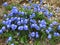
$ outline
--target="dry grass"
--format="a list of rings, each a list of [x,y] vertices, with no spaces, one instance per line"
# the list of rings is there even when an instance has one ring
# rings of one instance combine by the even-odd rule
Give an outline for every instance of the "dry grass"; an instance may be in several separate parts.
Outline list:
[[[56,5],[54,6],[60,7],[60,0],[46,0],[48,4],[49,3],[51,5]]]
[[[60,0],[43,0],[50,4],[50,5],[54,5],[60,7]],[[0,0],[0,6],[2,3],[6,1],[16,2],[15,3],[17,2],[18,4],[20,1],[21,3],[26,2],[27,0],[24,0],[24,1],[21,0]],[[40,0],[32,0],[36,2]],[[22,1],[22,2],[21,2]]]

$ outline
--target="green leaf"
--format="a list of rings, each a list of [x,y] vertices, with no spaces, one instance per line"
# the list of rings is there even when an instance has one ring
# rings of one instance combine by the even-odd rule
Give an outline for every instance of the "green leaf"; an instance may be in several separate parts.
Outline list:
[[[11,10],[12,8],[12,6],[10,5],[4,8],[7,10]]]
[[[15,45],[19,45],[19,42],[18,41],[14,41]]]
[[[44,32],[46,31],[43,31],[41,37],[42,40],[45,40],[47,36],[48,35]]]
[[[42,20],[45,19],[45,16],[41,13],[36,12],[36,17],[34,18]]]
[[[3,11],[3,14],[8,14],[7,11]]]
[[[37,45],[41,45],[41,42],[39,41],[38,40]]]
[[[49,43],[52,45],[56,45],[55,41],[54,40],[50,40]]]
[[[3,25],[1,21],[0,23],[0,28],[1,30],[2,26],[6,26],[4,24]]]
[[[21,43],[24,43],[24,37],[21,37],[21,41],[20,39]]]

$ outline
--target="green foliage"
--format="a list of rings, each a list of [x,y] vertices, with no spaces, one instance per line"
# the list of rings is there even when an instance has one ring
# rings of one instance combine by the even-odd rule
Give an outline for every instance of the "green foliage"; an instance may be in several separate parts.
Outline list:
[[[3,11],[3,14],[7,14],[7,11]]]
[[[3,26],[5,25],[1,23],[3,22],[0,22],[0,30],[2,27]]]
[[[45,40],[47,36],[48,35],[44,32],[42,32],[41,36],[42,34],[41,39],[41,40]]]
[[[41,20],[46,18],[45,17],[42,13],[41,13],[36,12],[36,17],[34,18],[39,19]]]
[[[10,5],[4,8],[7,10],[11,10],[12,8],[12,6]]]

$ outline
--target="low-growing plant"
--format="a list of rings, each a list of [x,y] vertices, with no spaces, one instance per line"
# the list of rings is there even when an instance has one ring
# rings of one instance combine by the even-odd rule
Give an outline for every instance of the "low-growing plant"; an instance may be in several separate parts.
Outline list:
[[[4,3],[3,6],[6,6],[4,7],[10,11],[10,12],[5,15],[3,20],[1,24],[3,25],[0,25],[0,34],[3,39],[4,37],[8,38],[6,41],[6,43],[10,45],[11,44],[12,45],[16,44],[14,45],[20,45],[18,44],[23,43],[25,45],[25,42],[26,44],[29,40],[33,40],[37,41],[35,42],[36,44],[37,45],[41,45],[38,43],[37,42],[39,42],[41,39],[42,41],[47,39],[48,40],[50,41],[51,45],[53,45],[51,44],[55,45],[56,40],[55,42],[56,38],[57,39],[59,43],[60,39],[59,40],[60,35],[60,24],[56,21],[52,21],[51,16],[52,18],[54,14],[47,9],[43,7],[42,6],[41,8],[42,2],[41,5],[37,4],[32,4],[29,6],[25,5],[19,8],[21,9],[19,9],[15,6],[11,6],[11,9],[9,5]]]

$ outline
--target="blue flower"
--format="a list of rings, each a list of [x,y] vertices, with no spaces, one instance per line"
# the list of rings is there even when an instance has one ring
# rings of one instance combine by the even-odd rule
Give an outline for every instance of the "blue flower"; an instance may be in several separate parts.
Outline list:
[[[29,17],[29,18],[33,18],[31,14]]]
[[[46,30],[47,35],[48,34],[52,31],[53,31],[51,27],[47,27],[49,28]]]
[[[24,24],[24,20],[22,18],[20,22],[22,23],[20,24]]]
[[[24,24],[27,24],[28,23],[28,19],[24,19]]]
[[[46,33],[49,34],[51,32],[48,30],[46,30]]]
[[[47,30],[52,31],[52,28],[50,27],[47,28],[49,29]]]
[[[39,3],[38,5],[37,3],[37,7],[35,8],[41,8]]]
[[[51,39],[52,37],[50,33],[48,36],[48,39]]]
[[[13,13],[11,12],[7,15],[9,16],[13,16]]]
[[[46,24],[45,20],[42,20],[39,25],[41,28],[46,28]]]
[[[31,28],[34,28],[35,26],[35,24],[31,24]]]
[[[42,5],[43,1],[44,0],[40,0],[40,5]]]
[[[13,24],[11,26],[12,31],[13,30],[17,29],[17,25]]]
[[[10,24],[12,21],[12,20],[8,20]]]
[[[31,2],[32,4],[32,0],[28,0],[30,4]]]
[[[4,25],[2,28],[2,31],[5,31],[6,29],[6,27]]]
[[[30,19],[31,24],[32,23],[36,23],[36,20],[34,19]]]
[[[51,18],[53,15],[53,13],[51,11],[49,15]]]
[[[28,8],[29,11],[31,8],[31,6],[26,7]]]
[[[17,21],[20,21],[20,17],[19,18],[18,16]]]
[[[44,12],[45,10],[43,6],[40,10],[40,12]]]
[[[38,25],[42,28],[46,28],[46,25],[40,24]]]
[[[10,17],[12,18],[9,20],[14,21],[14,17]]]
[[[45,16],[49,16],[49,11],[47,9],[44,13]]]
[[[26,25],[24,25],[24,30],[28,30],[28,26]]]
[[[7,25],[7,29],[9,29],[11,26],[12,25]]]
[[[24,18],[21,18],[21,20],[24,20]]]
[[[39,25],[41,21],[39,19],[38,21]]]
[[[9,18],[6,18],[6,20],[9,20]]]
[[[14,43],[10,44],[13,45],[14,45]]]
[[[22,11],[22,13],[21,11],[22,16],[26,13]]]
[[[15,6],[13,6],[12,9],[17,9],[17,7]]]
[[[48,20],[50,20],[50,16],[47,16]]]
[[[6,20],[5,25],[8,25],[9,24],[10,26],[11,22],[7,21]]]
[[[4,2],[2,5],[5,7],[8,6],[8,2]]]
[[[8,17],[6,16],[8,15],[4,14],[4,18]]]
[[[19,30],[23,30],[23,26],[19,26],[18,29]]]
[[[14,6],[11,11],[13,14],[18,14],[18,10],[17,7]]]
[[[20,12],[19,10],[18,15],[21,15],[21,11]]]
[[[37,12],[38,11],[37,8],[34,8],[34,12]]]
[[[42,9],[38,8],[38,12],[41,12],[41,10]]]
[[[32,7],[36,8],[38,5],[39,4],[32,4]]]
[[[45,25],[46,23],[45,19],[44,21],[43,19],[41,22],[42,25]]]
[[[27,7],[27,5],[24,5],[23,8],[26,9]]]
[[[53,24],[48,25],[51,27],[53,27]]]
[[[3,21],[3,24],[8,25],[9,24],[10,25],[11,24],[11,20],[6,20],[8,21]]]
[[[30,18],[34,18],[35,17],[35,13],[32,13],[32,15],[30,15]]]
[[[54,21],[51,23],[54,25],[58,25],[58,22]]]
[[[35,37],[35,32],[33,32],[29,35],[31,35],[31,37]]]
[[[36,34],[36,38],[39,38],[39,35],[37,31]]]
[[[0,34],[4,33],[2,32],[4,31],[0,30]]]
[[[38,25],[42,28],[44,26],[41,24]]]
[[[46,28],[46,25],[43,25],[43,28]]]
[[[18,20],[17,25],[21,25],[21,22],[19,21]]]
[[[3,19],[2,24],[6,24],[6,20],[5,22]]]
[[[40,27],[37,25],[35,25],[35,29],[38,30],[40,30]]]
[[[18,20],[19,18],[18,17],[14,17],[14,20]]]
[[[34,18],[35,17],[35,13],[32,13],[32,15],[30,15],[30,18]]]
[[[54,36],[60,36],[60,34],[58,32],[54,32]]]
[[[32,13],[32,16],[35,17],[35,13]]]
[[[60,30],[60,25],[58,25],[57,29]]]
[[[7,42],[8,42],[12,41],[12,37],[10,37],[12,36],[8,37]]]
[[[35,13],[32,13],[32,15],[30,15],[30,18],[34,18],[35,17]]]
[[[31,28],[35,28],[36,30],[40,30],[40,27],[36,24],[31,24]]]

